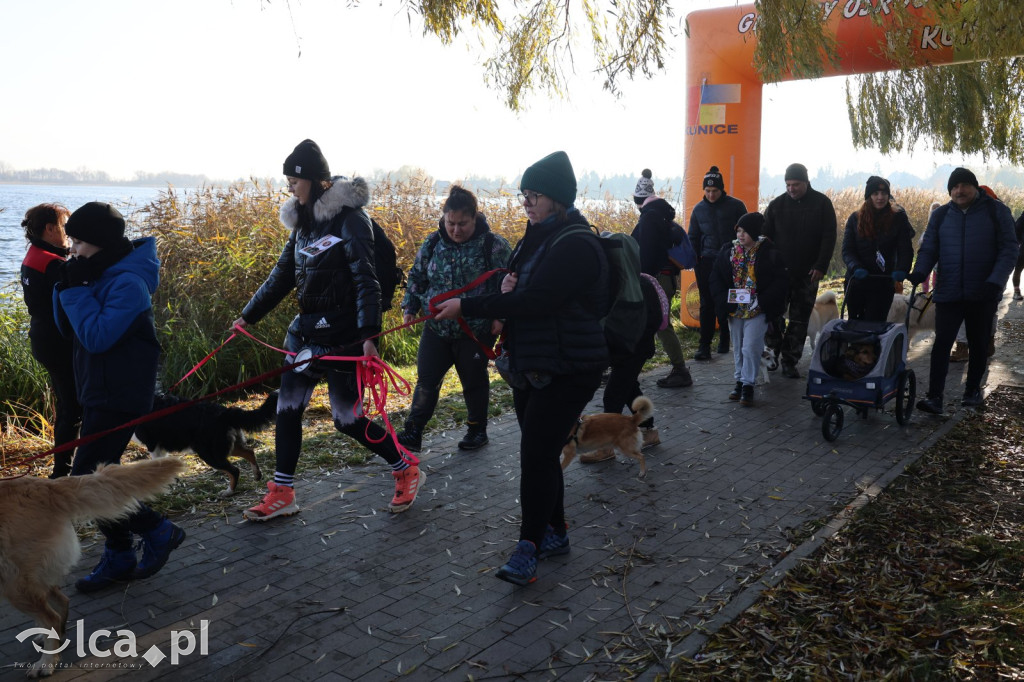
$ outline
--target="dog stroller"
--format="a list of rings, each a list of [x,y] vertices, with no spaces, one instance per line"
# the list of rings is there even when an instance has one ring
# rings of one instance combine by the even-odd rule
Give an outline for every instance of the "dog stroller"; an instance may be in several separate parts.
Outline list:
[[[907,326],[899,323],[839,319],[826,323],[821,332],[812,356],[805,398],[810,401],[815,415],[822,417],[822,435],[830,442],[837,439],[844,425],[843,405],[851,407],[865,419],[870,408],[881,410],[886,403],[894,399],[896,420],[902,426],[910,420],[916,396],[916,378],[913,370],[907,367]]]

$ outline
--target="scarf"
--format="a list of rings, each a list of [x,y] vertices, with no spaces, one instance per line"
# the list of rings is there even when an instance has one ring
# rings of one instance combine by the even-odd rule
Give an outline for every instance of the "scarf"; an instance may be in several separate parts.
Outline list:
[[[750,289],[750,303],[738,303],[736,310],[729,315],[741,319],[750,319],[762,313],[757,304],[757,286],[755,268],[758,250],[764,238],[762,235],[749,250],[740,245],[739,240],[734,240],[730,261],[732,269],[732,284],[735,289]]]

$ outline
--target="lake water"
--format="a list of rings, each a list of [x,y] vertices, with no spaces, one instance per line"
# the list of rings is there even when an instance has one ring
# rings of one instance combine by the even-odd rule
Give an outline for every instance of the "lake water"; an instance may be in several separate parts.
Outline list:
[[[131,221],[131,213],[157,198],[166,189],[157,187],[119,186],[113,185],[103,186],[26,184],[0,184],[0,266],[0,288],[18,280],[21,264],[28,246],[21,223],[28,208],[42,203],[53,202],[62,204],[72,211],[90,201],[101,201],[111,203]]]

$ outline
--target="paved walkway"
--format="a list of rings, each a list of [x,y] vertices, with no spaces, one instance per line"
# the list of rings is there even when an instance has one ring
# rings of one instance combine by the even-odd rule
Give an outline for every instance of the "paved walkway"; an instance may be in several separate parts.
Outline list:
[[[543,561],[536,584],[520,589],[492,577],[517,540],[518,430],[510,414],[490,426],[491,446],[471,455],[454,448],[461,433],[435,434],[422,458],[429,477],[413,509],[397,516],[386,512],[393,487],[389,473],[379,465],[335,471],[297,483],[302,514],[262,525],[243,522],[240,512],[256,498],[252,492],[241,495],[234,516],[178,518],[189,536],[160,575],[91,597],[74,593],[73,578],[96,562],[101,547],[92,545],[65,587],[72,600],[69,645],[60,679],[129,677],[133,679],[462,680],[618,680],[636,671],[643,680],[664,672],[675,656],[695,653],[709,629],[735,616],[841,523],[849,507],[877,491],[955,421],[915,413],[909,426],[900,428],[890,408],[861,421],[850,410],[838,441],[826,443],[804,395],[805,383],[772,373],[770,384],[756,387],[756,407],[743,408],[725,398],[732,386],[731,356],[717,356],[710,362],[691,364],[696,386],[686,389],[658,389],[654,381],[665,369],[644,377],[643,385],[654,403],[663,444],[648,451],[649,475],[640,481],[636,463],[626,459],[592,465],[572,464],[565,481],[572,554]],[[1011,302],[988,385],[1021,384],[1019,327],[1022,306]],[[13,662],[35,660],[35,652],[15,637],[29,623],[6,605],[0,621],[0,678],[21,676]],[[78,656],[73,650],[97,636],[101,649],[131,644],[126,634],[105,639],[97,630],[131,630],[138,654],[184,652],[191,636],[196,650],[152,664],[141,658]],[[931,334],[915,339],[910,356],[923,393]],[[962,365],[953,365],[947,395],[947,415],[958,416]]]

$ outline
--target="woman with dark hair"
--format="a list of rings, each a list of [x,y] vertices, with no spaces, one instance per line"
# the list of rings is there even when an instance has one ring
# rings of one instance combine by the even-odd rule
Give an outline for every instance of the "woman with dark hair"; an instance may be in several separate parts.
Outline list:
[[[506,319],[503,354],[495,363],[513,389],[514,406],[521,433],[520,501],[522,512],[519,541],[508,561],[494,574],[500,579],[523,586],[536,580],[537,560],[570,552],[564,509],[564,486],[559,453],[578,418],[598,387],[603,370],[608,364],[608,352],[601,320],[607,313],[609,266],[596,233],[575,206],[576,179],[568,156],[562,150],[548,155],[526,169],[521,180],[519,196],[528,220],[524,235],[514,249],[509,264],[510,272],[501,282],[501,293],[467,298],[453,298],[439,304],[438,320],[453,320],[463,315],[470,318]]]
[[[58,446],[76,440],[82,413],[76,394],[73,364],[73,340],[60,334],[55,323],[53,304],[53,289],[60,278],[61,266],[68,257],[68,239],[64,229],[71,211],[59,204],[46,203],[29,208],[21,224],[30,245],[21,266],[21,281],[26,305],[30,315],[29,339],[32,355],[47,371],[55,401],[55,418],[53,422],[54,445]],[[55,453],[51,479],[70,474],[73,449]]]
[[[914,233],[905,211],[892,203],[889,181],[873,175],[867,182],[865,190],[865,201],[859,210],[849,216],[846,224],[841,254],[847,267],[847,288],[845,304],[850,318],[885,322],[896,290],[892,282],[903,282],[910,270],[914,257],[912,239]]]
[[[292,231],[275,267],[233,324],[240,327],[257,323],[295,289],[300,311],[288,327],[283,347],[290,353],[285,361],[293,363],[301,350],[308,349],[315,355],[379,356],[372,337],[380,333],[382,317],[381,292],[375,269],[373,224],[363,207],[369,202],[369,189],[364,178],[331,177],[327,161],[316,143],[308,139],[298,144],[284,162],[284,173],[293,197],[280,208],[281,222]],[[384,428],[364,417],[353,362],[315,362],[300,366],[282,375],[276,422],[276,470],[263,501],[244,512],[245,518],[258,522],[299,511],[294,492],[294,478],[302,443],[302,417],[317,383],[326,376],[334,426],[391,464],[396,490],[389,509],[395,514],[411,507],[426,474],[403,458]]]
[[[476,340],[466,335],[456,321],[429,320],[423,325],[417,357],[418,378],[405,428],[398,436],[399,442],[412,451],[420,452],[423,430],[436,408],[444,376],[454,364],[459,377],[467,410],[467,433],[457,446],[463,450],[476,450],[488,444],[486,427],[490,390],[487,355],[482,352],[481,345],[491,348],[503,324],[498,319],[476,318],[466,320]],[[442,210],[443,214],[437,230],[424,241],[409,272],[406,291],[402,304],[405,324],[410,322],[429,308],[429,301],[439,294],[466,286],[486,271],[505,267],[511,252],[509,242],[492,232],[484,215],[479,212],[476,195],[458,185],[452,185]],[[500,277],[493,277],[464,295],[471,296],[499,292]]]

